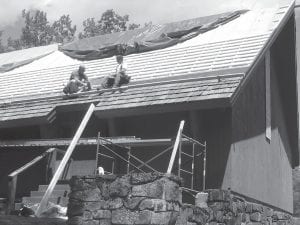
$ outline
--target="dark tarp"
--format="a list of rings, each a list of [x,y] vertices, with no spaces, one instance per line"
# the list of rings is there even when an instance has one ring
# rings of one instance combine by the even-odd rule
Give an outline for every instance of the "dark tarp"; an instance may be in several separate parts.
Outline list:
[[[165,48],[190,39],[200,34],[213,29],[238,17],[247,10],[241,10],[222,14],[192,19],[160,25],[153,25],[133,30],[128,30],[128,31],[109,34],[78,40],[60,47],[60,50],[67,55],[73,58],[81,60],[91,60],[109,57],[119,54],[125,55],[142,52]]]

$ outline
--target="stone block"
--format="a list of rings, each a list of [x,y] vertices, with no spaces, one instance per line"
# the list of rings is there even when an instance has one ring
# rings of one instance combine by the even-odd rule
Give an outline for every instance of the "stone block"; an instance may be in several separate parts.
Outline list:
[[[160,212],[167,211],[167,202],[165,200],[157,199],[153,199],[154,203],[154,211],[156,212]]]
[[[218,225],[218,223],[214,221],[212,221],[207,224],[209,225]]]
[[[132,187],[132,196],[135,197],[140,197],[155,198],[162,199],[163,197],[163,184],[160,182],[154,181],[156,182],[141,185],[137,185]]]
[[[277,225],[288,225],[289,223],[289,221],[287,220],[278,220],[277,223]]]
[[[176,220],[178,216],[178,212],[152,212],[151,223],[149,224],[158,225],[162,225],[175,224]]]
[[[237,212],[240,213],[244,213],[246,208],[246,203],[241,201],[237,201],[239,202],[236,202]]]
[[[182,192],[178,184],[177,183],[166,178],[162,178],[161,181],[163,184],[163,195],[165,196],[162,198],[168,201],[175,201],[181,203],[182,203]]]
[[[97,177],[96,178],[96,184],[99,189],[101,193],[102,198],[106,200],[110,198],[109,192],[110,190],[110,184],[117,179],[115,175],[102,175]]]
[[[228,205],[230,206],[228,207],[231,212],[232,212],[234,216],[236,216],[238,211],[237,203],[235,202],[230,202],[232,203]]]
[[[274,212],[273,213],[273,217],[272,215],[273,220],[286,220],[290,219],[290,216],[288,214],[281,212],[276,211]]]
[[[96,211],[100,209],[108,209],[109,207],[108,202],[104,200],[100,200],[97,202],[85,202],[84,204],[84,208],[87,210],[92,211]]]
[[[209,202],[208,205],[208,207],[214,211],[215,211],[224,210],[222,211],[227,210],[225,211],[229,210],[229,208],[230,204],[227,202]]]
[[[101,200],[101,194],[99,189],[97,188],[93,188],[95,189],[89,189],[82,191],[73,191],[69,194],[69,198],[72,199],[80,201],[97,201]]]
[[[263,211],[263,206],[259,204],[253,203],[252,204],[252,212],[258,212],[262,213]]]
[[[109,189],[109,195],[112,197],[126,197],[128,194],[131,188],[130,181],[128,176],[123,176],[125,177],[118,178],[110,184]]]
[[[167,211],[180,211],[180,207],[178,203],[172,202],[167,202]]]
[[[154,210],[156,212],[167,211],[167,202],[165,200],[159,199],[146,199],[142,201],[139,206],[139,209],[142,210],[148,209],[149,210]]]
[[[116,199],[112,199],[108,201],[108,205],[109,207],[107,208],[112,209],[117,209],[122,207],[123,205],[123,200],[120,198],[114,198]]]
[[[95,175],[95,178],[96,182],[110,182],[114,181],[117,177],[116,175],[112,174],[103,174],[101,175]]]
[[[176,225],[183,225],[187,224],[188,221],[192,219],[193,214],[193,210],[191,206],[184,204],[186,205],[184,205],[180,208],[179,215],[176,220]]]
[[[84,203],[79,201],[70,200],[68,204],[67,212],[67,216],[71,217],[74,216],[81,216],[83,214],[84,210]]]
[[[141,185],[137,185],[132,187],[132,196],[137,197],[143,197],[160,199],[164,199],[168,201],[175,201],[182,202],[182,195],[178,184],[175,183],[175,182],[163,177],[163,178],[157,180],[151,183],[149,183]]]
[[[132,173],[131,176],[131,184],[136,185],[144,184],[149,183],[161,178],[165,174],[153,172],[151,173]]]
[[[93,215],[92,212],[88,211],[84,211],[83,214],[83,216],[82,216],[84,220],[92,220],[93,219]]]
[[[85,221],[81,224],[84,225],[99,225],[99,221],[95,220],[87,220],[89,221]]]
[[[68,225],[82,225],[84,221],[84,220],[82,216],[76,216],[72,217],[68,217],[67,224]]]
[[[206,208],[208,207],[207,203],[208,199],[208,193],[202,192],[199,193],[198,192],[195,198],[195,206],[202,208]]]
[[[118,209],[112,211],[112,223],[116,225],[118,224],[123,225],[128,225],[137,224],[142,225],[147,224],[147,225],[151,224],[152,212],[148,210],[140,211],[132,211],[124,209]]]
[[[208,194],[208,201],[214,202],[217,201],[225,201],[227,202],[231,201],[231,195],[229,190],[212,189],[206,191]]]
[[[252,213],[253,211],[253,207],[252,203],[250,203],[246,202],[245,211],[247,213]]]
[[[248,225],[263,225],[259,222],[250,222],[248,223],[246,224]]]
[[[190,225],[197,225],[197,223],[192,222],[188,222],[185,224]]]
[[[254,222],[258,222],[262,221],[262,216],[260,212],[254,212],[250,214],[250,220]]]
[[[139,210],[143,210],[147,209],[149,210],[153,210],[155,205],[154,199],[144,199],[139,205]]]
[[[238,216],[237,216],[240,221],[244,223],[246,223],[250,222],[250,218],[249,214],[243,213],[238,213]]]
[[[203,224],[203,225],[207,223],[209,221],[210,217],[209,213],[204,209],[197,207],[193,207],[193,213],[192,218],[187,221],[194,222],[195,222],[199,224]]]
[[[94,219],[110,219],[111,217],[111,211],[109,210],[100,210],[93,212],[93,213],[92,215]]]
[[[213,219],[218,222],[220,223],[224,222],[224,211],[217,211],[213,213]]]
[[[111,224],[111,219],[100,219],[99,221],[99,225],[111,225],[112,223]]]
[[[141,201],[142,201],[147,198],[143,197],[131,197],[133,198],[128,198],[125,200],[124,201],[124,206],[128,209],[133,210],[137,209]]]
[[[97,187],[96,186],[95,179],[91,178],[92,179],[84,179],[84,177],[74,176],[70,179],[69,183],[71,188],[71,191],[81,191],[89,189],[93,189]]]

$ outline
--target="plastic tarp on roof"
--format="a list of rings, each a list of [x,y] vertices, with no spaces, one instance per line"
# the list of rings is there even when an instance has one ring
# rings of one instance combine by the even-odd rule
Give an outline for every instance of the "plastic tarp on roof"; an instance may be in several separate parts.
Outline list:
[[[58,49],[58,45],[56,44],[51,44],[53,45],[43,46],[37,47],[20,50],[0,54],[0,73],[2,73],[10,71],[14,69],[30,63],[47,55],[51,53],[52,53]]]
[[[125,55],[142,52],[165,48],[190,39],[200,34],[213,29],[238,17],[243,13],[247,11],[245,10],[238,11],[203,17],[160,25],[153,25],[129,31],[107,34],[75,41],[61,47],[60,50],[70,57],[81,60],[91,60],[109,57],[119,54]]]

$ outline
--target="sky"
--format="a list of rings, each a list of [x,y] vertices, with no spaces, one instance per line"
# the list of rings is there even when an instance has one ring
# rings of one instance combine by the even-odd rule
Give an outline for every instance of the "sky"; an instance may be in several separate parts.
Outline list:
[[[100,19],[101,14],[108,9],[114,9],[118,14],[123,15],[128,14],[130,22],[133,22],[141,24],[151,21],[155,24],[171,22],[225,12],[238,9],[250,9],[262,7],[271,7],[277,4],[287,4],[292,0],[206,0],[0,0],[0,29],[4,27],[12,32],[16,27],[21,26],[20,21],[20,17],[22,9],[40,9],[47,12],[48,21],[54,21],[64,14],[69,14],[74,24],[77,25],[78,31],[82,30],[82,21],[89,17],[93,17],[97,20]]]

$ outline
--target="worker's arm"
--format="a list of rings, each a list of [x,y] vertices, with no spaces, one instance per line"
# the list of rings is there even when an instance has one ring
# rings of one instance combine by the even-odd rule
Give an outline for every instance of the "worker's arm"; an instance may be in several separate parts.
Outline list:
[[[124,75],[126,74],[128,67],[126,63],[124,61],[122,64],[119,72]]]

